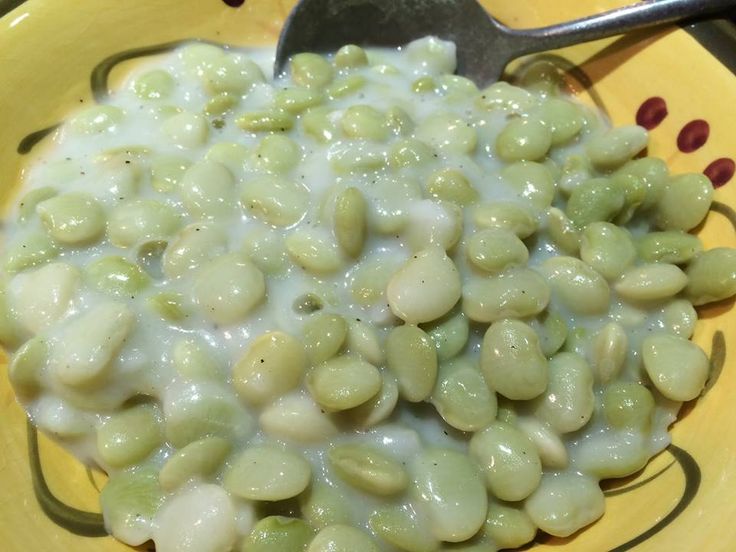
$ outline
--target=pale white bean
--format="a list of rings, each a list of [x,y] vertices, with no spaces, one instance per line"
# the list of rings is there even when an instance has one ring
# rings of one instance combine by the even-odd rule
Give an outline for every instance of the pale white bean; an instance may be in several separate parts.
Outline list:
[[[17,314],[18,322],[30,332],[37,334],[64,316],[70,307],[73,296],[77,290],[80,277],[78,269],[65,263],[52,263],[36,270],[23,273],[17,276],[10,285],[8,301],[11,309]]]
[[[303,345],[294,337],[282,332],[276,331],[265,333],[253,340],[245,354],[236,363],[232,369],[233,385],[241,397],[251,404],[260,405],[271,401],[296,387],[299,383],[307,366],[307,355]]]
[[[488,502],[486,492],[476,468],[464,454],[445,449],[425,449],[414,459],[411,465],[417,499],[423,503],[429,515],[433,534],[437,539],[449,542],[461,542],[470,538],[478,531],[485,521]]]
[[[373,326],[361,320],[347,320],[348,327],[345,344],[346,348],[351,352],[358,354],[374,365],[378,366],[382,364],[384,360],[384,352],[377,333]]]
[[[628,353],[629,339],[624,329],[618,322],[609,322],[596,334],[591,343],[589,354],[596,380],[605,384],[618,377],[624,366]]]
[[[541,351],[537,334],[526,324],[517,320],[506,319],[495,322],[489,327],[484,336],[481,353],[481,367],[490,388],[511,400],[527,400],[536,397],[545,391],[548,383],[548,363]]]
[[[463,290],[463,312],[472,320],[479,322],[493,322],[506,318],[527,318],[538,314],[546,308],[550,299],[550,288],[544,278],[534,270],[523,268],[512,268],[497,276],[482,278],[469,279]]]
[[[293,262],[307,271],[316,274],[326,274],[334,272],[339,269],[343,262],[343,258],[337,244],[328,231],[322,228],[314,228],[310,229],[300,229],[287,236],[285,243],[286,250]]]
[[[575,452],[575,464],[585,473],[601,479],[625,477],[642,469],[648,460],[649,454],[648,446],[645,435],[640,431],[614,432],[591,436],[582,441]]]
[[[50,367],[62,383],[71,386],[98,386],[109,372],[115,356],[134,325],[135,319],[134,315],[128,307],[119,303],[102,303],[70,321],[65,327],[60,338],[52,344]]]
[[[246,212],[275,226],[290,226],[301,220],[305,214],[309,200],[308,189],[301,184],[277,176],[263,176],[251,180],[246,183],[241,194],[240,200],[243,208]]]
[[[434,391],[431,400],[438,412],[448,424],[462,431],[477,431],[489,425],[495,418],[497,407],[496,395],[487,386],[479,367],[466,359],[459,359],[441,365]]]
[[[366,533],[354,527],[346,525],[335,524],[327,526],[318,533],[306,549],[306,552],[379,552],[379,548]]]
[[[247,448],[235,459],[224,474],[223,485],[225,489],[236,496],[251,500],[270,501],[284,500],[296,496],[306,489],[311,479],[311,468],[308,462],[300,455],[294,452],[271,445],[259,445]]]
[[[565,469],[569,463],[569,456],[565,445],[557,434],[552,431],[549,426],[543,423],[535,417],[531,416],[519,416],[514,420],[517,426],[535,445],[543,466],[556,470]]]
[[[394,314],[408,323],[414,324],[432,321],[447,313],[460,298],[461,292],[460,276],[453,262],[441,249],[434,247],[416,253],[396,272],[388,283],[387,294],[389,305]]]
[[[338,434],[339,430],[335,422],[309,395],[300,393],[292,393],[283,396],[263,410],[259,418],[259,423],[264,432],[273,438],[302,443],[321,443]]]
[[[220,217],[232,212],[235,194],[235,185],[233,177],[229,170],[222,164],[212,161],[201,161],[191,166],[184,174],[180,186],[180,192],[184,205],[193,216],[199,218],[211,218]]]
[[[157,513],[153,538],[158,552],[219,552],[230,549],[235,543],[237,532],[235,524],[235,508],[230,497],[220,486],[207,484],[198,486],[184,492],[167,501],[165,506]]]
[[[221,256],[205,265],[197,275],[193,288],[193,294],[203,314],[216,323],[225,325],[234,323],[241,319],[261,302],[266,294],[266,290],[264,277],[260,270],[241,254],[233,253]]]
[[[531,541],[537,532],[537,528],[524,510],[515,506],[498,502],[490,502],[486,522],[484,528],[485,533],[492,539],[495,544],[501,548],[517,548]]]
[[[139,199],[128,201],[112,210],[108,223],[108,235],[112,243],[119,247],[129,247],[146,240],[166,238],[173,234],[179,227],[181,221],[174,208],[154,200]]]
[[[655,387],[667,398],[677,401],[688,401],[697,397],[703,388],[709,373],[709,361],[702,349],[696,344],[684,338],[674,335],[657,333],[647,337],[642,344],[642,356],[645,369]]]
[[[552,296],[573,312],[584,314],[598,314],[608,310],[610,299],[610,289],[604,278],[589,266],[578,259],[571,257],[553,257],[543,263],[541,269],[547,278],[552,290]]]
[[[375,533],[389,543],[406,552],[433,552],[438,549],[439,544],[436,539],[432,536],[429,521],[426,517],[417,512],[417,508],[408,504],[400,506],[386,506],[374,511],[369,520],[369,525]]]
[[[371,399],[363,404],[348,411],[350,418],[358,427],[365,428],[376,426],[390,417],[394,410],[398,402],[399,396],[399,388],[397,380],[394,376],[389,373],[384,373],[382,379],[382,385],[379,393]]]
[[[402,398],[411,402],[419,402],[428,398],[432,392],[437,376],[438,364],[435,346],[425,332],[416,326],[406,325],[394,328],[388,335],[386,341],[386,366],[394,373],[398,381],[399,391]]]
[[[532,441],[520,431],[507,423],[496,421],[484,430],[473,435],[470,442],[470,453],[481,467],[485,476],[485,483],[494,495],[503,500],[516,501],[525,499],[536,489],[540,482],[542,475],[541,461]]]
[[[548,533],[560,537],[566,537],[599,518],[605,510],[604,497],[596,481],[589,477],[574,473],[545,474],[537,491],[526,501],[525,508],[532,520],[539,528]]]
[[[183,112],[172,116],[165,121],[162,127],[163,133],[175,144],[187,149],[191,149],[200,146],[206,141],[208,134],[208,128],[207,123],[202,116],[187,112]]]
[[[345,355],[332,358],[316,367],[307,375],[306,384],[315,401],[325,408],[333,411],[346,410],[359,406],[377,395],[381,388],[382,379],[379,371],[372,365],[358,358]]]
[[[551,358],[548,365],[549,383],[543,396],[536,401],[535,414],[538,418],[545,420],[552,428],[561,433],[567,433],[578,430],[586,424],[592,416],[595,404],[595,397],[593,391],[593,378],[591,370],[584,358],[574,353],[562,352]]]
[[[665,263],[653,263],[638,266],[625,271],[614,287],[616,291],[622,298],[632,301],[655,301],[669,298],[675,295],[687,286],[688,276],[677,266]]]
[[[162,269],[166,276],[170,278],[178,277],[188,273],[202,264],[226,252],[227,239],[223,227],[211,223],[194,223],[182,229],[171,242],[167,245],[162,258]]]

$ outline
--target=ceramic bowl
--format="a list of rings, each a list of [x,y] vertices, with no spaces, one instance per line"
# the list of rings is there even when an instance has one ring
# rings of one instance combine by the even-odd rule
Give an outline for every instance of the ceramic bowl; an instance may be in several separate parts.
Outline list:
[[[124,2],[29,0],[0,0],[0,199],[7,204],[13,197],[14,183],[44,136],[71,108],[96,100],[94,93],[113,83],[129,64],[183,39],[196,38],[236,45],[273,45],[292,3],[288,0],[128,0]],[[729,66],[736,67],[736,35],[729,23],[703,24],[693,30],[676,28],[590,43],[552,53],[569,68],[569,86],[584,100],[605,109],[615,125],[640,123],[650,128],[649,154],[664,158],[674,172],[706,172],[716,188],[713,208],[698,233],[707,247],[736,244],[736,181],[732,181],[736,151],[735,77]],[[731,301],[702,307],[694,339],[711,355],[712,374],[703,396],[685,406],[672,432],[673,444],[635,476],[606,484],[607,507],[605,516],[597,523],[566,540],[541,536],[529,547],[538,550],[602,551],[611,550],[726,551],[736,549],[736,438],[735,407],[736,373],[729,369],[732,349],[736,351],[736,316]],[[97,501],[105,475],[86,469],[50,440],[31,429],[9,386],[4,371],[0,371],[0,548],[9,552],[28,551],[122,552],[131,549],[105,535]],[[516,27],[542,25],[622,5],[629,0],[489,0],[484,3],[499,20]]]

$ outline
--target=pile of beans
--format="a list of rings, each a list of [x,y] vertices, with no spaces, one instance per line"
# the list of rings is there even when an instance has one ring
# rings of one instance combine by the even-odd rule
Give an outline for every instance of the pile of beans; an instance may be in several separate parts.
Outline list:
[[[528,66],[517,86],[502,82],[480,89],[455,71],[455,45],[427,37],[397,50],[370,50],[348,45],[333,55],[296,54],[283,78],[268,80],[269,54],[190,43],[137,69],[107,103],[73,113],[25,173],[21,199],[9,218],[0,295],[0,341],[13,352],[9,380],[34,423],[111,476],[100,497],[107,527],[115,537],[134,546],[153,539],[159,552],[358,552],[379,550],[484,552],[523,546],[540,530],[565,537],[599,518],[605,509],[599,480],[633,474],[669,443],[667,431],[682,403],[699,397],[709,375],[709,358],[691,338],[697,319],[695,307],[736,294],[736,249],[705,249],[693,231],[707,215],[714,193],[703,174],[671,175],[662,160],[643,156],[648,132],[634,125],[611,129],[599,114],[564,95],[560,70],[544,61]]]

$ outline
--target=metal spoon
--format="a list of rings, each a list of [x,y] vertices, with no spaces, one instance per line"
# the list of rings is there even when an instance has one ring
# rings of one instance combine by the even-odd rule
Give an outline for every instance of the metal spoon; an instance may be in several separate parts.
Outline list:
[[[495,20],[474,0],[300,0],[287,19],[279,37],[274,68],[275,75],[281,75],[290,56],[300,52],[329,52],[349,43],[378,46],[397,46],[428,35],[454,41],[457,47],[457,72],[482,85],[497,81],[510,61],[523,55],[540,52],[707,14],[736,5],[736,0],[646,0],[634,5],[551,26],[532,29],[512,29]]]

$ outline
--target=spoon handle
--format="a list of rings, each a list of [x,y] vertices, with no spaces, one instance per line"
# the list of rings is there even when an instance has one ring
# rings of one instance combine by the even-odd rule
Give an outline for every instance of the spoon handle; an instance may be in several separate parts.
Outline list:
[[[687,18],[700,16],[727,8],[736,8],[736,0],[646,0],[636,4],[587,17],[555,25],[531,29],[503,29],[513,43],[514,55],[530,54],[621,34],[648,27],[670,23]]]

